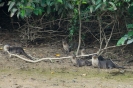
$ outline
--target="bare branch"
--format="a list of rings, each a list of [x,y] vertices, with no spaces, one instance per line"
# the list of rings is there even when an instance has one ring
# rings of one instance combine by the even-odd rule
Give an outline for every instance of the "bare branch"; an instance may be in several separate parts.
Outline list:
[[[82,25],[81,20],[81,12],[80,12],[81,0],[80,1],[80,2],[78,6],[79,18],[79,41],[77,50],[76,54],[77,56],[80,48],[81,42],[81,23]]]
[[[49,57],[45,58],[41,58],[41,59],[36,58],[36,60],[30,60],[20,56],[16,54],[12,54],[8,52],[8,53],[10,56],[14,56],[19,58],[25,61],[34,63],[39,62],[45,60],[51,60],[49,61],[53,60],[57,60],[64,59],[72,58],[72,56],[63,57],[57,58],[47,58]],[[93,54],[89,54],[76,56],[76,57],[89,56],[95,54],[96,54],[98,53],[93,53]]]

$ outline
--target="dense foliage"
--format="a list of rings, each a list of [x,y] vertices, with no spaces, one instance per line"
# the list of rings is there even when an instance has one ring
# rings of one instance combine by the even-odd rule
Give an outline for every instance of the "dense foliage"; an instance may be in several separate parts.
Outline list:
[[[11,14],[10,15],[12,18],[15,14],[19,18],[21,17],[22,19],[26,18],[30,18],[33,15],[37,15],[37,16],[41,15],[45,15],[46,18],[49,18],[49,22],[51,20],[50,15],[54,14],[54,17],[52,17],[52,20],[55,20],[59,18],[68,18],[70,19],[68,25],[69,23],[69,29],[68,27],[69,32],[69,36],[72,41],[73,36],[77,34],[78,32],[79,26],[79,15],[78,13],[80,9],[81,13],[80,15],[81,17],[81,21],[86,22],[86,23],[91,21],[92,20],[96,19],[96,20],[100,19],[102,21],[98,21],[101,26],[104,27],[103,25],[105,25],[103,21],[104,21],[107,23],[104,19],[110,19],[111,16],[113,19],[118,18],[116,23],[119,23],[121,19],[132,18],[133,16],[133,1],[131,0],[11,0],[7,2],[9,7],[8,10]],[[130,29],[130,31],[126,34],[118,41],[117,45],[123,45],[127,40],[127,44],[128,44],[133,42],[133,35],[132,28],[129,28],[129,24],[131,26],[133,25],[131,21],[123,20],[125,21],[125,25],[127,25],[127,29]],[[108,29],[112,27],[112,23],[111,25],[109,25],[104,29]],[[82,33],[82,38],[83,38],[87,35],[84,33]],[[0,5],[4,3],[0,0],[1,2],[1,4]],[[78,7],[79,6],[82,8],[78,9]],[[104,14],[104,18],[103,16]],[[117,26],[119,26],[118,24]],[[122,26],[124,26],[123,24]],[[107,15],[109,16],[106,16]]]

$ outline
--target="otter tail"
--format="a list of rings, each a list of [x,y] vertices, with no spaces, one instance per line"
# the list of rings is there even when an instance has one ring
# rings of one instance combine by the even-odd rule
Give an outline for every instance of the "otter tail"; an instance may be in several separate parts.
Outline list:
[[[24,53],[24,57],[25,56],[31,60],[34,60],[31,56],[27,55],[24,51],[23,55]]]
[[[116,64],[110,59],[111,60],[108,60],[109,67],[112,68],[125,69],[125,67],[121,66],[119,66]]]
[[[116,65],[115,67],[119,69],[127,69],[125,67]]]
[[[129,61],[126,62],[129,63],[133,62],[133,60],[129,60]]]

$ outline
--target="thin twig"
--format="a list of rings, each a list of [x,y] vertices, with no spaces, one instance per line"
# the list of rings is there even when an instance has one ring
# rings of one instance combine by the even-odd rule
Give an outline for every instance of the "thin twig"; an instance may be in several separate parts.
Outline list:
[[[104,48],[105,50],[107,48],[108,44],[109,43],[112,36],[115,25],[115,21],[110,35],[108,39],[106,38],[106,40],[105,39],[106,43],[106,44]],[[103,49],[101,52],[101,49],[99,54],[102,54],[103,53]],[[106,36],[105,34],[105,38]]]

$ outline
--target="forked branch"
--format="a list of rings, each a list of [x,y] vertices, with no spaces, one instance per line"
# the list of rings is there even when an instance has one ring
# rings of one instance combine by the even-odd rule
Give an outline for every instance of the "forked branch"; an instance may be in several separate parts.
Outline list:
[[[36,60],[33,60],[27,59],[16,54],[7,53],[11,56],[14,56],[28,62],[34,63],[39,62],[45,60],[50,60],[50,61],[54,60],[58,60],[65,59],[72,58],[72,56],[63,57],[57,58],[40,58],[42,59],[36,58]],[[76,57],[89,56],[97,53],[92,53],[94,54],[89,54],[76,56]]]

